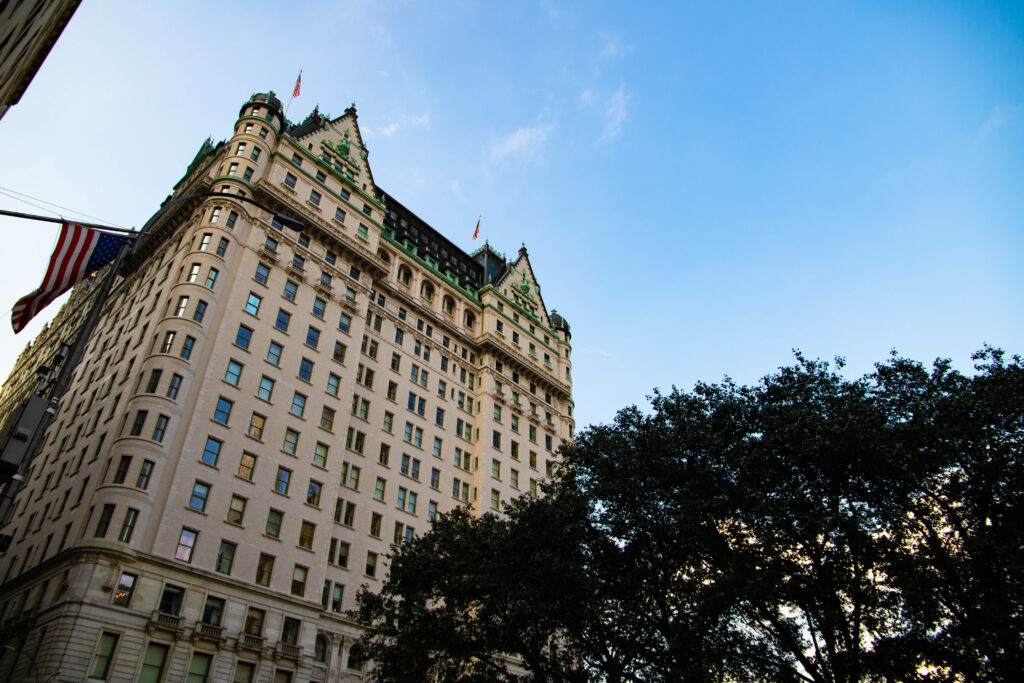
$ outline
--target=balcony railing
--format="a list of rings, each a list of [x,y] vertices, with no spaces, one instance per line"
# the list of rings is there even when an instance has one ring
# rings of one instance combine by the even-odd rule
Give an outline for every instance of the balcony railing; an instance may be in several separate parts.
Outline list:
[[[298,661],[301,657],[302,651],[302,647],[300,646],[283,642],[279,642],[277,648],[277,653],[279,657]]]
[[[162,612],[158,610],[152,613],[150,622],[151,626],[161,628],[172,631],[182,631],[182,624],[181,626],[182,616]]]
[[[194,633],[197,637],[204,638],[209,640],[218,641],[222,639],[223,630],[222,626],[202,622],[198,622],[195,626]]]
[[[261,636],[247,633],[243,633],[239,635],[238,644],[239,646],[247,649],[259,651],[263,649],[265,639]]]

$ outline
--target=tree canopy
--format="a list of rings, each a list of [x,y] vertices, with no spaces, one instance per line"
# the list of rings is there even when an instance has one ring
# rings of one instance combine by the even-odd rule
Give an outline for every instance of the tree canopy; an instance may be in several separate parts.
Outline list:
[[[625,407],[611,424],[588,427],[560,451],[565,464],[539,499],[527,496],[508,506],[503,517],[458,511],[440,516],[428,533],[394,549],[387,581],[379,594],[360,592],[360,617],[367,626],[363,642],[383,681],[440,680],[619,681],[738,681],[769,680],[850,683],[862,681],[1016,680],[1024,667],[1024,465],[1024,364],[988,347],[975,355],[975,373],[964,376],[943,359],[929,367],[895,355],[862,378],[845,379],[841,361],[831,364],[802,358],[749,387],[726,381],[653,395],[651,411]]]

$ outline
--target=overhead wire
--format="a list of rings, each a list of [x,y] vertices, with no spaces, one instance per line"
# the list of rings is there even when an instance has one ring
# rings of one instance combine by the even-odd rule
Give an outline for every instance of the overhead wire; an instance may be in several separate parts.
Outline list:
[[[82,216],[89,218],[100,223],[105,223],[115,227],[123,227],[111,221],[96,217],[86,213],[67,207],[8,188],[0,186],[0,193],[6,194],[13,199],[24,202],[42,210],[48,211],[62,218],[65,217],[56,211],[39,206],[19,197],[24,197],[39,202]],[[6,193],[8,192],[20,196],[16,197]]]

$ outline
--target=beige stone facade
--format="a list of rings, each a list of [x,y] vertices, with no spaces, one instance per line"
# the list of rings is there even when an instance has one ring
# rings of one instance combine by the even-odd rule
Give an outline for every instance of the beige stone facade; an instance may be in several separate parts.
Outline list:
[[[0,119],[9,108],[18,102],[77,8],[81,0],[36,0],[32,2],[21,2],[17,1],[0,3]]]
[[[511,261],[487,246],[466,255],[374,183],[353,108],[334,120],[315,112],[299,125],[285,122],[277,98],[260,94],[246,102],[227,142],[205,143],[172,195],[147,225],[108,302],[3,531],[14,538],[0,562],[1,680],[350,681],[372,679],[353,647],[359,628],[347,615],[360,585],[379,586],[391,544],[426,531],[434,514],[465,505],[481,515],[534,488],[550,472],[559,442],[573,435],[569,324],[546,307],[524,247]],[[283,213],[303,223],[298,232],[274,217]]]

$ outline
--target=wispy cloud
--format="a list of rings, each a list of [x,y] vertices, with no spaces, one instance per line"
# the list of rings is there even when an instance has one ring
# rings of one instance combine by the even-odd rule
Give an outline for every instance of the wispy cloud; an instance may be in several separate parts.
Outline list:
[[[462,200],[464,199],[464,195],[463,195],[460,182],[456,178],[448,182],[449,187],[452,193],[457,199]]]
[[[550,19],[557,19],[560,14],[559,8],[555,7],[552,0],[540,0],[539,4],[542,9],[547,13]]]
[[[605,97],[589,88],[585,89],[580,95],[580,100],[586,106],[597,110],[604,116],[604,127],[600,137],[600,141],[609,141],[620,136],[629,113],[628,107],[631,97],[626,91],[623,84],[616,91]]]
[[[391,137],[394,133],[403,128],[412,127],[419,127],[428,126],[430,119],[429,114],[421,114],[419,115],[404,115],[397,120],[385,126],[378,126],[377,131],[386,137]]]
[[[494,162],[500,162],[508,160],[525,160],[535,157],[543,147],[554,128],[554,123],[546,123],[531,127],[520,127],[508,135],[492,143],[489,149],[489,157]]]
[[[1017,117],[1024,112],[1024,104],[1015,104],[1013,105],[1001,104],[993,108],[985,122],[980,126],[975,136],[975,144],[979,143],[983,141],[1011,122]]]
[[[602,42],[602,47],[599,53],[599,57],[605,59],[619,57],[632,50],[632,46],[625,44],[622,39],[618,34],[603,32],[599,35]]]

